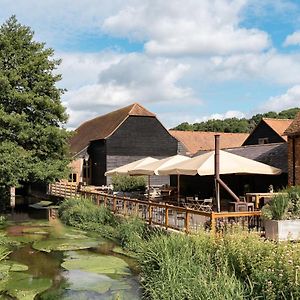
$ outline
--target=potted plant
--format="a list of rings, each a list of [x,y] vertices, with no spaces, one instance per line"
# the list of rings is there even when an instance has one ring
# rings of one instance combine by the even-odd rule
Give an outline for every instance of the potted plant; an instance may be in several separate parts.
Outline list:
[[[263,207],[262,211],[262,215],[264,219],[265,231],[266,237],[270,239],[278,241],[291,240],[300,240],[300,186],[289,188],[274,196],[272,200],[268,204]]]

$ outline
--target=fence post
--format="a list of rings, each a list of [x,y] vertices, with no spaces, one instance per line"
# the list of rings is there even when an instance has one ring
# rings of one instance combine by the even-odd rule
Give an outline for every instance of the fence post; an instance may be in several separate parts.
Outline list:
[[[169,222],[168,218],[169,210],[167,202],[165,205],[165,226],[167,230],[168,228],[168,220]]]
[[[152,207],[150,203],[149,204],[149,225],[151,225],[152,221]]]
[[[124,216],[128,215],[127,214],[127,202],[125,196],[124,198]]]
[[[113,212],[116,213],[116,196],[113,196]]]
[[[189,233],[189,213],[187,208],[184,210],[186,210],[185,215],[185,232],[188,233]]]
[[[216,232],[216,217],[214,212],[212,212],[211,215],[211,231],[214,235]]]

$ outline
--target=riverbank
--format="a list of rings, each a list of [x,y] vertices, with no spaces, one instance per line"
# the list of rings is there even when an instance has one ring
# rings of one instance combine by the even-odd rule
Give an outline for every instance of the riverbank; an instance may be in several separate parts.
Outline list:
[[[7,300],[17,299],[24,300],[47,300],[96,299],[111,300],[132,299],[137,300],[141,299],[138,270],[136,260],[124,255],[118,245],[112,241],[104,238],[97,234],[61,224],[58,219],[51,222],[38,220],[21,222],[8,222],[0,231],[0,298]]]
[[[98,234],[118,241],[124,249],[135,254],[139,262],[141,271],[141,282],[144,292],[144,298],[157,300],[182,299],[201,300],[214,299],[300,299],[300,285],[298,281],[300,266],[300,243],[274,243],[262,239],[254,233],[243,232],[237,228],[235,232],[217,237],[206,232],[202,232],[195,236],[165,233],[148,228],[145,223],[136,218],[122,219],[113,215],[107,208],[95,206],[89,199],[70,199],[64,201],[60,207],[59,214],[62,221],[68,225],[97,232]]]

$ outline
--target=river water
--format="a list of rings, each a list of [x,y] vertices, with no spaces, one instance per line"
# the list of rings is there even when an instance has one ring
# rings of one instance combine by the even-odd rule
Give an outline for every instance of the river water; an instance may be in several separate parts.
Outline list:
[[[123,299],[134,300],[141,299],[141,294],[137,264],[135,260],[129,257],[113,242],[85,232],[64,226],[57,221],[53,223],[34,221],[35,222],[12,223],[1,233],[10,237],[12,241],[18,242],[5,264],[11,264],[8,278],[0,287],[1,292],[0,299],[44,300],[55,299],[78,299],[82,300],[87,299],[119,300]]]

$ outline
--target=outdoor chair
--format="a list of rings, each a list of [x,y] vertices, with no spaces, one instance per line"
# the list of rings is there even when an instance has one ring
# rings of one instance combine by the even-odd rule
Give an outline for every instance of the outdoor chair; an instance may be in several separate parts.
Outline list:
[[[202,203],[199,205],[199,209],[206,212],[210,212],[212,211],[213,203],[213,199],[211,198],[207,198],[209,199],[204,199]]]

